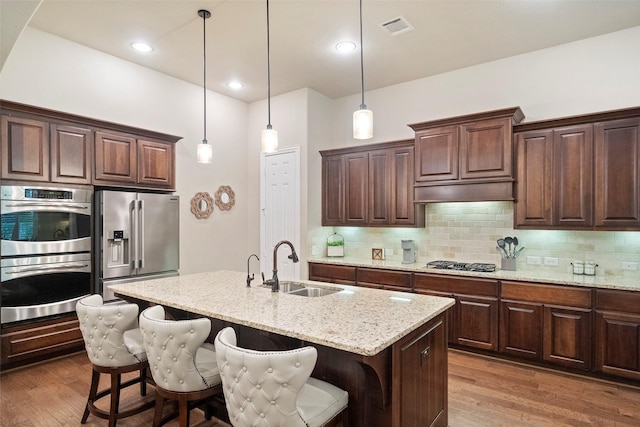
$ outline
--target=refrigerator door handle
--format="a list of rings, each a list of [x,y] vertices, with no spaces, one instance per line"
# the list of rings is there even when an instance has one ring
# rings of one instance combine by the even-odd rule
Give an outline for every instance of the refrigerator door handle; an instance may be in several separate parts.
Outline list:
[[[139,208],[138,217],[140,229],[139,232],[139,244],[140,248],[139,259],[139,263],[138,268],[143,269],[145,265],[145,237],[144,239],[145,234],[144,207],[144,200],[139,200]]]
[[[135,274],[137,273],[138,262],[139,256],[139,244],[138,233],[139,235],[138,226],[138,215],[139,217],[137,201],[135,200],[131,202],[131,223],[132,228],[133,252],[133,256],[131,261],[132,265],[132,273]]]

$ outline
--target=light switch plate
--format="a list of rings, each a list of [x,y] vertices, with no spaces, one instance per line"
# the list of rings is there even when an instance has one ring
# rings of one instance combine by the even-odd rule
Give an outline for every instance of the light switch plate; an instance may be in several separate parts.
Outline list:
[[[544,257],[544,265],[551,266],[558,266],[559,262],[558,263],[558,258],[554,257]]]
[[[621,266],[622,270],[629,270],[634,271],[638,270],[638,263],[636,262],[621,262]]]
[[[527,264],[538,265],[539,265],[543,262],[542,261],[541,257],[537,256],[527,256]]]
[[[386,257],[393,256],[393,249],[391,248],[385,248],[384,251]]]

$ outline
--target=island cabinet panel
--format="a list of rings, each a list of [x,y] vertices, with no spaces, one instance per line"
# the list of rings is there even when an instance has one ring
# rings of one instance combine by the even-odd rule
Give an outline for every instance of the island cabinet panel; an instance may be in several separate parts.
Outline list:
[[[500,331],[500,351],[506,354],[550,363],[582,370],[590,370],[592,365],[591,355],[592,341],[592,289],[575,287],[503,281],[501,286]]]
[[[328,156],[323,158],[322,167],[322,217],[323,225],[329,226],[334,225],[343,225],[345,222],[344,200],[345,192],[345,182],[343,162],[343,155],[336,155],[334,156]]]
[[[640,293],[614,290],[605,290],[597,289],[595,301],[596,310],[595,315],[595,370],[602,373],[635,380],[640,380]]]
[[[309,270],[309,280],[340,284],[355,285],[356,283],[356,267],[352,266],[347,266],[328,264],[316,263],[308,262]]]
[[[51,157],[51,181],[78,184],[91,184],[93,179],[92,175],[93,167],[93,133],[91,129],[87,128],[57,124],[51,124],[51,143],[50,147]]]
[[[2,178],[46,182],[50,180],[49,151],[49,124],[44,121],[29,118],[8,116],[3,115],[1,119],[2,134],[1,136]]]
[[[414,140],[406,140],[333,150],[321,151],[322,159],[322,224],[326,226],[336,225],[378,227],[424,227],[424,208],[414,204]]]
[[[505,109],[408,125],[415,131],[415,201],[422,202],[513,200],[513,150],[512,133],[513,125],[520,122],[524,117],[519,107]]]
[[[457,345],[493,351],[498,351],[499,324],[498,281],[469,277],[456,277],[434,274],[414,273],[414,286],[417,293],[455,298],[456,304],[447,312],[449,325],[449,342]]]
[[[136,137],[134,135],[119,133],[111,131],[97,131],[95,134],[95,161],[96,165],[95,178],[95,182],[107,184],[112,183],[128,183],[133,184],[136,182],[137,160]]]
[[[12,326],[3,327],[1,334],[1,369],[5,370],[77,351],[84,349],[84,342],[79,327],[77,316],[74,314]]]
[[[640,229],[640,118],[631,118],[600,123],[595,124],[596,176],[596,228],[609,228]]]
[[[358,267],[357,272],[357,282],[358,286],[364,286],[368,287],[409,292],[413,289],[413,274],[409,272],[393,271],[393,270]]]
[[[391,425],[406,427],[421,427],[425,426],[444,427],[448,425],[448,408],[447,399],[448,381],[446,324],[441,315],[438,318],[403,338],[393,345],[393,390],[392,401],[394,418]]]

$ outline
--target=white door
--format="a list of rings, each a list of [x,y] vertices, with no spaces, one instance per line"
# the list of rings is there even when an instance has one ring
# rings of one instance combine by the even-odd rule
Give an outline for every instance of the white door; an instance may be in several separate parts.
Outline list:
[[[261,207],[261,270],[265,273],[265,278],[271,279],[273,270],[273,250],[276,244],[283,240],[288,240],[293,244],[297,252],[300,253],[300,175],[299,166],[300,160],[299,147],[280,150],[278,153],[262,154]],[[279,247],[277,255],[277,267],[279,279],[300,279],[300,270],[299,263],[294,263],[287,257],[292,253],[288,245],[284,244]]]

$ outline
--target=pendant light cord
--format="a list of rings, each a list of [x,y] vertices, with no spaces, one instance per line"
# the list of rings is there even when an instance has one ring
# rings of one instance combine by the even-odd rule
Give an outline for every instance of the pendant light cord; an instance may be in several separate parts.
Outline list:
[[[267,63],[268,85],[268,95],[267,99],[268,105],[268,120],[267,129],[272,129],[270,118],[270,33],[269,10],[269,0],[266,0],[267,16]]]
[[[203,95],[204,103],[203,107],[204,115],[204,121],[203,119],[204,126],[203,143],[205,144],[207,143],[206,134],[207,109],[206,94],[206,19],[210,16],[208,11],[201,11],[201,15],[203,19]]]
[[[360,19],[360,42],[361,76],[361,102],[360,109],[367,109],[364,101],[364,78],[363,55],[363,31],[362,26],[363,28],[362,20],[363,22],[362,15],[362,0],[360,0],[359,4],[360,8],[360,13],[359,11]]]

